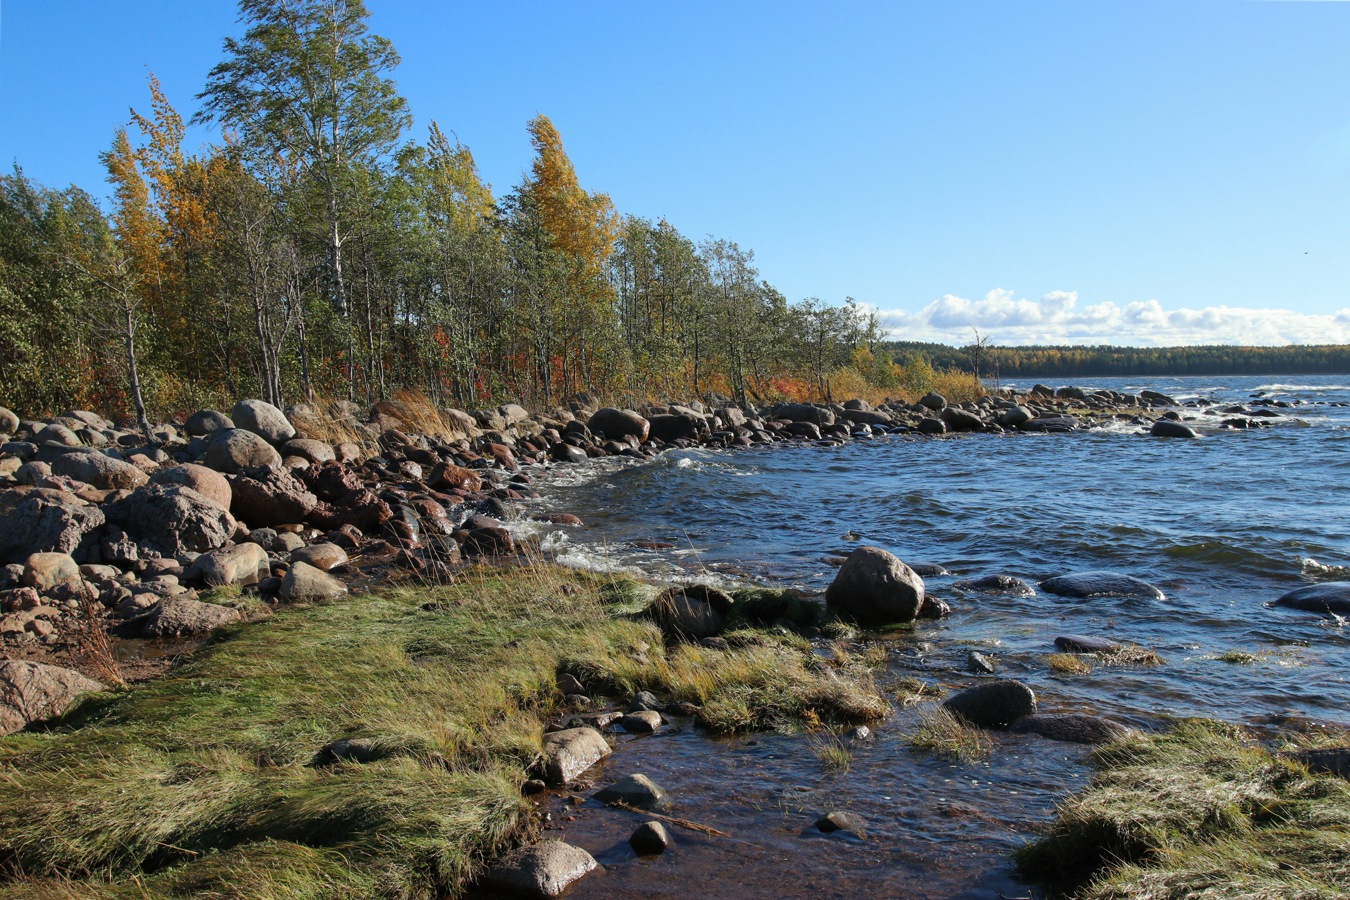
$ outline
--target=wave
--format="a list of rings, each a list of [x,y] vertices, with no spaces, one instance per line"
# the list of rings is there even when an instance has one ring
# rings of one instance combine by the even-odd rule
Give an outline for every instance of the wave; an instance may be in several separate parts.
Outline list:
[[[1255,386],[1251,391],[1282,392],[1343,392],[1350,391],[1350,385],[1339,385],[1335,384],[1317,385],[1282,383],[1273,383]]]

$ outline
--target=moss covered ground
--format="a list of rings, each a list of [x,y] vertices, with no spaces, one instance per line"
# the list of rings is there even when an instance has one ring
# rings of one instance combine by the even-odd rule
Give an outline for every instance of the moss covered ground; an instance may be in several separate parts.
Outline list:
[[[797,635],[748,625],[728,634],[729,650],[666,642],[640,610],[655,592],[642,585],[545,567],[473,573],[454,586],[382,590],[327,605],[282,610],[267,620],[226,630],[174,671],[150,683],[93,696],[54,727],[0,738],[0,897],[413,898],[455,896],[499,853],[529,835],[533,822],[520,787],[538,760],[544,723],[558,713],[557,675],[572,672],[589,687],[621,698],[640,688],[699,706],[703,724],[717,731],[868,721],[886,712],[865,668],[822,665]],[[331,741],[369,739],[373,759],[320,764],[320,750]]]

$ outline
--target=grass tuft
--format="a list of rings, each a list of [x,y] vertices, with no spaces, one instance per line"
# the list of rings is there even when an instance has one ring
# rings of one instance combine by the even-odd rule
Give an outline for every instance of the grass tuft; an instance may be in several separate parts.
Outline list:
[[[1140,736],[1097,749],[1090,758],[1099,771],[1088,789],[1063,803],[1047,835],[1017,852],[1017,862],[1026,875],[1061,886],[1080,886],[1076,896],[1089,900],[1213,898],[1333,898],[1350,894],[1350,868],[1345,862],[1350,845],[1350,783],[1330,776],[1310,774],[1298,764],[1272,756],[1241,728],[1213,722],[1187,719],[1165,734]]]
[[[926,706],[921,710],[918,725],[908,734],[908,742],[913,749],[955,758],[967,763],[985,758],[992,752],[992,743],[986,734],[980,729],[965,723],[942,706],[934,703]]]
[[[1047,656],[1046,661],[1051,671],[1058,674],[1077,675],[1091,674],[1092,669],[1091,664],[1082,658],[1082,654],[1066,653],[1054,653]]]

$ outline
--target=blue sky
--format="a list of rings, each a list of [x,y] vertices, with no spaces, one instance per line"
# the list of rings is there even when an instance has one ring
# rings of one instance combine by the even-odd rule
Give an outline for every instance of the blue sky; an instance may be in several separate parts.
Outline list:
[[[856,299],[877,308],[900,337],[966,344],[975,326],[997,343],[1350,343],[1350,3],[1195,0],[1047,2],[731,3],[487,3],[367,0],[372,30],[391,39],[404,60],[395,75],[416,116],[419,141],[432,118],[466,142],[499,195],[518,183],[531,158],[525,122],[540,111],[554,119],[586,188],[609,192],[623,212],[669,220],[687,235],[726,237],[754,250],[762,275],[792,298]],[[222,0],[0,0],[0,159],[45,184],[107,192],[97,159],[132,106],[147,108],[146,73],[154,71],[179,111],[189,116],[226,34],[238,34],[235,3]],[[189,138],[194,146],[213,138],[201,129]]]

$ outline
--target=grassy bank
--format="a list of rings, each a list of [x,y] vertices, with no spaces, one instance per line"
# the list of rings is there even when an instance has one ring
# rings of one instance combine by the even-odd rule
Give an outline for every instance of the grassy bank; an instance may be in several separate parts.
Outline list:
[[[1048,835],[1018,852],[1018,862],[1026,875],[1063,887],[1082,900],[1173,900],[1212,898],[1328,900],[1350,896],[1350,783],[1330,775],[1311,774],[1300,764],[1273,755],[1240,729],[1214,722],[1186,721],[1166,733],[1105,746],[1091,757],[1099,772],[1089,789],[1063,803]]]
[[[539,752],[543,723],[557,711],[556,676],[564,670],[620,695],[641,688],[700,705],[707,725],[726,730],[872,718],[884,710],[862,671],[822,670],[797,638],[748,629],[734,633],[730,651],[664,644],[659,629],[635,613],[652,592],[642,586],[543,567],[473,574],[459,585],[356,596],[331,605],[282,611],[268,621],[228,630],[185,665],[155,682],[92,698],[57,729],[0,739],[0,897],[437,897],[457,893],[491,857],[529,832],[531,817],[519,790]],[[316,766],[317,751],[336,739],[370,738],[376,759]]]

